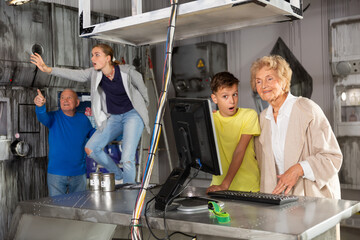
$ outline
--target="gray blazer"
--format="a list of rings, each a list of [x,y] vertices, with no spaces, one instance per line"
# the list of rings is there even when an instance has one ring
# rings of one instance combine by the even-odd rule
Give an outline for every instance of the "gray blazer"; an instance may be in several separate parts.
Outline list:
[[[100,86],[99,87],[102,77],[102,72],[98,71],[93,68],[90,68],[82,70],[76,70],[64,68],[58,68],[54,67],[52,70],[51,75],[75,81],[82,82],[91,81],[91,98],[92,110],[97,127],[101,129],[105,126],[104,124],[110,115],[107,111],[106,102],[106,97],[105,93]],[[148,93],[141,74],[135,70],[135,67],[130,65],[119,65],[121,74],[126,92],[135,110],[138,112],[142,119],[147,132],[150,133],[149,120],[147,107],[149,103]]]

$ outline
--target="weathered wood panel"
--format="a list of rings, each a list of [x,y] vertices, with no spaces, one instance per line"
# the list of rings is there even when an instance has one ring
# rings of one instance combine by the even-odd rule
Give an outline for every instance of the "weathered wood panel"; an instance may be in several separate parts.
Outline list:
[[[34,86],[35,67],[29,62],[30,54],[36,49],[43,49],[43,55],[47,58],[51,58],[51,51],[48,50],[52,48],[50,29],[50,9],[49,4],[38,3],[36,4],[27,4],[22,6],[16,7],[7,6],[6,1],[0,1],[0,79],[0,85],[23,86]]]
[[[18,202],[47,196],[46,176],[47,164],[47,144],[46,131],[45,127],[39,124],[36,118],[35,109],[35,105],[33,105],[33,99],[36,94],[36,88],[16,87],[0,87],[0,97],[10,99],[9,103],[11,110],[11,125],[6,126],[11,129],[11,134],[7,137],[10,142],[15,141],[15,133],[19,133],[21,139],[30,145],[31,150],[27,156],[21,157],[13,155],[9,148],[4,151],[8,151],[9,159],[0,161],[0,239],[6,239],[6,235],[11,222],[12,214],[15,209]]]

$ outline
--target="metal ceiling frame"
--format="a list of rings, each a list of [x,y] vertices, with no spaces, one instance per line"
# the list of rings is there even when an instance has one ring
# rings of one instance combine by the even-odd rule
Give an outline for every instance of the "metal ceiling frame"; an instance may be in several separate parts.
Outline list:
[[[215,0],[211,1],[205,0],[198,0],[185,3],[179,5],[176,36],[176,40],[216,33],[236,30],[244,27],[267,24],[275,22],[288,21],[302,19],[302,0]],[[167,26],[170,13],[170,7],[142,13],[142,0],[132,0],[132,16],[122,18],[106,22],[95,24],[91,24],[91,13],[90,0],[79,0],[79,13],[80,37],[89,38],[93,38],[137,46],[157,43],[166,41]]]

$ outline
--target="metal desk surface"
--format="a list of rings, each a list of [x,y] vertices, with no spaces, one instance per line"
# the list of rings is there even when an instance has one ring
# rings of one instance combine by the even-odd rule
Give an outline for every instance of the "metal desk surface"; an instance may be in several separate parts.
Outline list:
[[[343,219],[347,218],[360,210],[360,202],[354,201],[303,197],[299,197],[299,201],[287,204],[282,206],[242,201],[222,200],[225,204],[224,209],[231,215],[231,222],[227,224],[219,224],[216,219],[212,218],[207,210],[193,213],[186,213],[175,210],[166,213],[166,223],[170,231],[179,231],[204,235],[234,238],[272,237],[278,239],[310,239],[324,232],[333,227]],[[18,219],[23,214],[44,217],[67,219],[99,223],[106,223],[129,227],[138,190],[130,190],[120,189],[113,192],[93,192],[89,191],[60,196],[29,201],[19,203],[16,213]],[[150,226],[155,229],[164,230],[163,212],[154,209],[154,201],[147,214]],[[205,196],[205,189],[190,187],[184,195],[191,196]],[[153,194],[148,191],[146,201],[152,198]],[[142,216],[142,224],[146,226],[145,220]]]

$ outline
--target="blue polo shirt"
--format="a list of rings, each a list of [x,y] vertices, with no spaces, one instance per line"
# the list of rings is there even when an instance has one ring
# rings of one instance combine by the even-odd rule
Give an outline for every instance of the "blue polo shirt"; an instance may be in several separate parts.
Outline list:
[[[122,114],[127,112],[133,109],[133,106],[125,90],[121,74],[120,69],[118,65],[116,65],[115,68],[115,74],[113,80],[108,79],[104,74],[100,83],[100,85],[104,91],[106,95],[107,112],[111,114]]]

